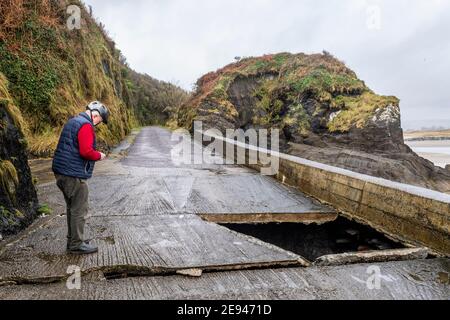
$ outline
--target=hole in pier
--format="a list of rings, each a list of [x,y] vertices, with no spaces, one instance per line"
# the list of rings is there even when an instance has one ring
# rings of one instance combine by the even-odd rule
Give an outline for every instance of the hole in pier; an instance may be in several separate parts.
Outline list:
[[[369,227],[347,219],[340,216],[337,220],[321,225],[306,225],[295,223],[244,224],[221,224],[224,226],[237,232],[252,236],[261,240],[297,254],[311,261],[313,261],[322,256],[332,254],[337,254],[349,252],[358,252],[378,250],[384,250],[406,248],[401,244],[393,241],[389,239],[381,233]]]

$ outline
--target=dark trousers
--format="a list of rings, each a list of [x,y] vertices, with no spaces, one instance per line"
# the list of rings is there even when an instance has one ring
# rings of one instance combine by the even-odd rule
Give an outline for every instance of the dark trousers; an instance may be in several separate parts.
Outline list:
[[[68,240],[67,245],[68,249],[78,249],[84,240],[84,230],[89,207],[89,193],[87,181],[81,179],[59,175],[55,175],[58,188],[62,191],[66,203],[67,209]]]

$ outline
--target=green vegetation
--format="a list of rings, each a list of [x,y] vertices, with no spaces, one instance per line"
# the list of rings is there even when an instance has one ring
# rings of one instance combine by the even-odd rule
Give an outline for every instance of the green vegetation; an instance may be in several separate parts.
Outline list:
[[[287,60],[289,58],[289,54],[283,53],[282,54],[278,54],[274,56],[270,55],[260,58],[262,59],[248,60],[251,62],[244,70],[244,74],[254,74],[259,72],[264,73],[271,71],[277,72],[283,65]]]
[[[21,115],[20,111],[14,104],[9,94],[8,87],[8,82],[3,74],[0,71],[0,108],[4,109],[12,121],[13,121],[14,125],[23,131],[27,131],[27,127]]]
[[[389,97],[379,96],[371,92],[365,92],[361,95],[357,96],[339,96],[333,99],[333,107],[342,111],[328,123],[328,127],[331,132],[337,132],[335,131],[343,132],[348,131],[353,126],[358,128],[362,128],[370,117],[373,116],[375,110],[386,107],[390,105],[397,106],[399,105],[399,100],[395,97]]]
[[[41,204],[37,210],[38,214],[44,216],[52,215],[53,211],[48,205],[49,204]]]
[[[46,54],[39,50],[30,50],[29,48],[22,50],[21,55],[16,55],[9,52],[6,48],[5,43],[0,43],[0,69],[8,79],[11,79],[9,88],[16,98],[18,105],[26,106],[24,112],[28,115],[36,114],[42,116],[39,122],[43,120],[48,122],[50,120],[44,118],[49,115],[52,96],[54,95],[58,82],[59,77],[55,67],[55,62],[50,60]]]
[[[131,70],[123,70],[124,79],[129,91],[128,96],[125,100],[129,105],[134,106],[134,112],[141,125],[166,125],[172,112],[178,108],[181,104],[187,100],[188,94],[180,88],[172,84],[154,79],[147,75],[139,74]]]
[[[313,70],[305,76],[298,79],[288,79],[293,89],[300,94],[311,93],[319,97],[321,101],[330,101],[332,96],[337,93],[341,94],[357,92],[361,92],[365,90],[365,87],[363,82],[347,74],[334,74],[322,67]]]
[[[2,220],[6,220],[9,226],[11,227],[18,226],[19,224],[19,219],[23,219],[24,215],[21,211],[17,210],[9,210],[2,206],[0,206],[0,216]]]
[[[310,117],[307,113],[304,108],[301,104],[295,104],[297,105],[292,105],[289,109],[288,115],[283,119],[283,125],[286,126],[297,127],[297,134],[302,135],[307,135],[307,134],[311,127],[310,122]]]
[[[215,86],[211,97],[217,100],[225,100],[229,98],[228,95],[227,91],[230,85],[234,79],[233,77],[226,75],[219,80]]]
[[[253,120],[255,123],[264,126],[268,126],[272,125],[281,121],[280,115],[282,111],[284,104],[283,102],[272,95],[273,90],[276,86],[276,82],[272,80],[265,80],[255,92],[254,95],[257,99],[256,109],[258,110],[259,117],[255,117]]]
[[[301,135],[307,135],[312,128],[312,121],[321,126],[321,130],[328,130],[332,132],[348,132],[352,127],[361,128],[378,108],[384,108],[390,105],[398,106],[398,99],[376,95],[349,69],[340,61],[327,52],[314,55],[281,53],[254,58],[246,58],[225,67],[215,72],[208,73],[198,80],[196,91],[191,100],[178,110],[177,119],[179,125],[187,127],[191,126],[193,120],[208,113],[216,115],[219,110],[222,117],[231,118],[238,118],[237,108],[232,104],[229,89],[237,79],[245,79],[255,88],[254,92],[246,93],[254,98],[253,109],[253,124],[258,125],[282,128],[288,127]]]
[[[59,19],[65,4],[40,0],[29,0],[23,3],[6,2],[2,4],[2,13],[0,19],[11,22],[2,26],[0,32],[3,36],[0,42],[0,70],[8,80],[7,87],[11,100],[25,120],[29,130],[24,132],[31,152],[37,155],[49,156],[55,147],[62,126],[68,118],[83,110],[83,106],[90,100],[103,100],[109,105],[113,112],[111,129],[98,135],[100,142],[106,145],[116,142],[124,136],[129,129],[128,119],[123,123],[119,118],[121,113],[126,113],[126,108],[114,91],[113,81],[98,67],[102,60],[112,60],[112,50],[108,47],[107,40],[100,29],[87,14],[83,12],[89,30],[70,32]],[[82,5],[78,0],[75,4]]]

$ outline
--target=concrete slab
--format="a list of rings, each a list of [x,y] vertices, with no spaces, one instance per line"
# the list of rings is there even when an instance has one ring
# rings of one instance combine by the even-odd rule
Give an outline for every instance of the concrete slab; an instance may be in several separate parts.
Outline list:
[[[19,283],[47,282],[65,278],[68,267],[72,265],[79,266],[84,273],[99,271],[107,273],[120,273],[152,275],[174,273],[179,270],[190,269],[213,270],[229,270],[278,266],[307,265],[307,261],[294,254],[258,240],[229,230],[216,224],[206,222],[194,215],[151,215],[147,216],[105,217],[90,218],[87,237],[99,246],[99,253],[87,256],[73,256],[65,254],[65,240],[66,234],[65,217],[58,217],[21,240],[6,248],[0,258],[0,281],[15,281]]]
[[[299,193],[295,189],[284,186],[270,178],[254,174],[241,176],[235,175],[223,175],[219,176],[206,174],[181,176],[177,175],[160,176],[156,175],[137,175],[97,176],[89,181],[90,191],[90,215],[95,216],[123,216],[188,213],[194,213],[211,222],[224,223],[286,222],[319,223],[334,221],[337,217],[337,213],[332,208],[322,205],[316,201]],[[64,202],[62,195],[54,183],[42,187],[40,192],[44,202],[56,206],[61,206]]]
[[[299,193],[294,189],[285,186],[268,177],[257,174],[249,176],[225,176],[211,177],[200,179],[194,183],[187,206],[187,211],[199,214],[207,220],[221,223],[286,222],[315,222],[319,223],[334,220],[338,217],[334,209],[322,205],[316,201]]]
[[[65,300],[80,299],[96,300],[105,299],[147,299],[151,300],[204,299],[246,300],[259,299],[289,299],[304,300],[319,299],[326,300],[330,299],[395,300],[448,300],[450,296],[450,286],[448,282],[450,270],[450,259],[436,259],[381,263],[377,264],[381,275],[380,286],[375,288],[366,286],[376,284],[367,272],[372,265],[364,264],[335,267],[320,267],[240,271],[203,274],[199,279],[181,276],[151,277],[142,277],[103,281],[92,281],[83,276],[80,290],[68,290],[65,282],[46,285],[29,285],[0,287],[0,300],[11,299],[61,299]]]

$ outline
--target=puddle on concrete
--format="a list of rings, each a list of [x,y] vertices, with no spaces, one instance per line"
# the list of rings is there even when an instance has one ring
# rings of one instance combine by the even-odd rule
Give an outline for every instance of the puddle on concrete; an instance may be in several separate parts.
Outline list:
[[[383,250],[399,249],[406,248],[400,243],[394,242],[381,233],[367,226],[354,222],[340,216],[336,221],[327,223],[320,225],[308,225],[292,223],[284,223],[278,224],[274,223],[262,224],[221,224],[224,226],[237,232],[252,236],[261,240],[297,254],[311,261],[325,255],[339,254],[351,252],[361,252]]]

